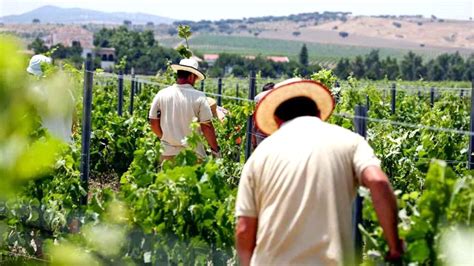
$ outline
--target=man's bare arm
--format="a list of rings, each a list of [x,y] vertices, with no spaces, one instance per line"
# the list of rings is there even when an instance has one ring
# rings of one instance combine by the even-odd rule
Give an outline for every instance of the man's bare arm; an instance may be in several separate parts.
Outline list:
[[[203,134],[211,148],[214,152],[219,152],[219,149],[217,141],[214,127],[211,121],[207,121],[209,122],[201,122],[200,124],[201,130]]]
[[[366,187],[370,190],[374,208],[385,236],[389,249],[389,257],[394,258],[400,257],[403,252],[402,242],[399,237],[397,228],[398,220],[397,215],[398,211],[397,206],[396,199],[388,179],[384,172],[377,166],[368,166],[362,173],[361,179],[362,181],[362,185]]]
[[[160,123],[160,119],[150,119],[150,123],[152,131],[161,139],[163,134]]]
[[[242,216],[238,218],[236,229],[236,242],[237,252],[239,256],[240,260],[240,265],[245,266],[249,266],[256,244],[256,238],[258,222],[258,219],[254,217],[248,217]]]

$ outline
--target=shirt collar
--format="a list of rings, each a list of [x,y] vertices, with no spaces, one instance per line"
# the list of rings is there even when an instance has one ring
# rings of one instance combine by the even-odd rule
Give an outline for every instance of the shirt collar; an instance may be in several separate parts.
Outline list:
[[[192,85],[188,84],[175,84],[175,86],[179,88],[183,88],[194,89],[194,87]]]
[[[287,125],[288,124],[292,124],[294,122],[302,121],[306,123],[307,122],[314,121],[321,122],[323,121],[319,118],[314,116],[300,116],[302,117],[297,117],[291,120],[285,122],[279,127],[281,128]]]

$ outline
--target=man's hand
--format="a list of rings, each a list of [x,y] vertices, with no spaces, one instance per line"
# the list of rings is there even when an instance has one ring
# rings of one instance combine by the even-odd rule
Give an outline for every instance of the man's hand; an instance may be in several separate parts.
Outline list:
[[[208,122],[200,122],[200,127],[203,134],[212,150],[213,151],[219,152],[219,149],[217,141],[214,127],[211,121],[206,121]]]
[[[377,166],[368,166],[362,173],[361,179],[362,185],[366,187],[370,190],[374,208],[384,233],[385,238],[389,247],[389,254],[386,259],[395,259],[403,254],[403,243],[400,239],[398,233],[398,218],[397,214],[398,212],[396,198],[392,190],[389,180],[383,171]]]
[[[256,237],[257,233],[258,219],[254,217],[248,217],[242,216],[238,218],[236,229],[236,240],[237,252],[239,256],[240,260],[240,265],[245,266],[249,266],[256,244]]]
[[[403,254],[401,252],[397,251],[391,251],[386,255],[385,260],[389,262],[401,262],[402,256]]]
[[[162,138],[163,134],[160,123],[160,119],[149,119],[150,121],[151,128],[152,130],[158,137],[160,139]]]
[[[222,158],[220,151],[217,151],[211,150],[212,156],[217,159],[220,158]]]

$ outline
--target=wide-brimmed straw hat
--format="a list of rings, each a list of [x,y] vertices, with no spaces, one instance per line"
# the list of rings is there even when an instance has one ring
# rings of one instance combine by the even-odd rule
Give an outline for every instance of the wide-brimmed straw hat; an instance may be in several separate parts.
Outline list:
[[[205,74],[198,69],[199,67],[198,62],[194,59],[190,58],[188,59],[182,59],[179,64],[172,64],[171,67],[176,73],[179,70],[190,72],[194,74],[198,77],[197,80],[200,81],[205,79],[206,78]]]
[[[274,117],[276,109],[284,102],[296,97],[307,97],[315,102],[320,113],[320,119],[327,120],[332,113],[335,107],[335,101],[329,89],[319,82],[311,80],[306,80],[299,78],[293,78],[276,84],[273,90],[263,97],[257,106],[255,114],[255,122],[260,131],[268,135],[269,135],[276,131],[279,127]]]

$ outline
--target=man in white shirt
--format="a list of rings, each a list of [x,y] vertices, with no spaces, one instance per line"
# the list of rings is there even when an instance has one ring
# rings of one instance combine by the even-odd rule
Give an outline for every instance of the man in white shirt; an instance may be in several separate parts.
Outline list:
[[[331,115],[335,105],[333,97],[327,88],[315,81],[296,79],[291,79],[278,84],[258,105],[255,116],[256,125],[269,137],[259,145],[244,166],[239,185],[236,203],[236,214],[237,218],[236,237],[237,249],[242,265],[354,265],[354,254],[351,230],[352,205],[359,185],[367,187],[371,193],[375,209],[388,243],[390,259],[399,259],[402,252],[402,242],[399,238],[397,228],[397,212],[396,199],[386,176],[380,167],[380,161],[376,158],[372,149],[363,137],[344,128],[323,122]]]
[[[186,147],[185,138],[191,134],[190,125],[195,118],[200,124],[200,128],[210,147],[212,152],[215,156],[219,156],[219,149],[216,138],[215,130],[211,121],[213,116],[205,94],[197,90],[193,87],[196,81],[205,80],[205,75],[199,70],[197,61],[193,59],[182,59],[179,64],[174,64],[170,67],[177,73],[177,79],[176,84],[159,91],[154,98],[149,113],[150,124],[153,132],[160,138],[163,150],[161,157],[162,161],[174,158],[180,151]],[[196,150],[197,155],[202,158],[206,156],[205,150],[203,146],[199,145]]]
[[[47,129],[51,135],[67,143],[72,142],[72,131],[74,111],[74,106],[75,100],[73,95],[69,88],[59,91],[60,90],[38,85],[33,88],[33,93],[35,98],[41,106],[39,113],[42,120],[42,126]],[[49,65],[53,62],[50,58],[40,54],[32,57],[26,70],[29,73],[40,78],[44,76],[43,69],[45,65]],[[52,97],[59,97],[56,99],[61,99],[62,109],[54,105],[58,102]]]

